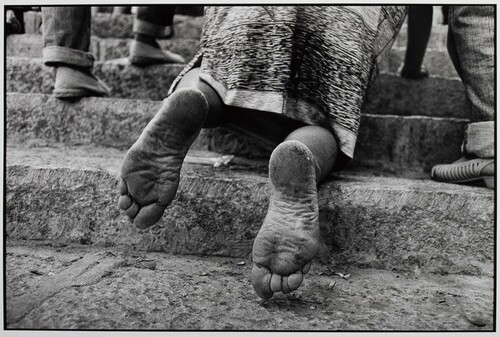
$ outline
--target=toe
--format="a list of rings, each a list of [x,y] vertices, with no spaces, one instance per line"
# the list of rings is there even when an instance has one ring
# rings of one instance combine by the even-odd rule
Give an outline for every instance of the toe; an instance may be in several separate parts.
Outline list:
[[[118,185],[119,189],[121,195],[125,195],[129,192],[128,191],[125,181],[122,179],[120,179],[119,186]]]
[[[123,210],[125,210],[129,208],[132,204],[132,200],[129,196],[125,195],[121,195],[119,199],[119,207]]]
[[[312,261],[309,261],[309,262],[305,264],[302,268],[302,272],[303,274],[307,274],[309,271],[312,264]]]
[[[281,289],[282,283],[282,278],[280,275],[276,274],[272,274],[271,280],[270,283],[270,288],[272,292],[281,292],[282,288]]]
[[[281,285],[282,291],[284,294],[288,294],[292,291],[291,290],[288,285],[288,277],[284,277],[286,276],[282,277],[282,283]]]
[[[132,219],[136,216],[139,211],[140,208],[138,204],[134,202],[132,202],[132,204],[125,212],[125,213],[128,217]]]
[[[292,291],[298,289],[300,286],[303,280],[303,275],[301,271],[299,270],[293,274],[289,275],[287,280],[288,286]]]
[[[147,228],[151,226],[160,220],[164,212],[165,208],[156,204],[152,204],[147,206],[142,207],[137,215],[133,221],[134,225],[138,228],[143,229]]]
[[[251,281],[255,291],[261,298],[266,299],[271,298],[273,294],[270,288],[271,274],[267,268],[258,266],[254,263],[252,270]]]

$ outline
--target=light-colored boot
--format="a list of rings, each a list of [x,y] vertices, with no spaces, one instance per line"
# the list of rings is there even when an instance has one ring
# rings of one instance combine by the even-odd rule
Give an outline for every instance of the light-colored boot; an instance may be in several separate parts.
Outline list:
[[[131,64],[139,66],[143,66],[156,64],[169,63],[186,63],[185,59],[180,55],[172,52],[168,50],[164,50],[150,45],[134,39],[131,44],[129,54],[129,60]]]
[[[59,66],[56,71],[56,78],[53,93],[54,96],[58,98],[74,98],[92,96],[109,96],[110,88],[101,80],[95,76],[90,71],[84,72],[69,67]]]

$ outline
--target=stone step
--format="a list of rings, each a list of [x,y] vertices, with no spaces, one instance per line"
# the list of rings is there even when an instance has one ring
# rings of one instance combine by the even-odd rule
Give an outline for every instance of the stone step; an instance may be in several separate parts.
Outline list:
[[[250,259],[235,258],[183,256],[152,252],[138,252],[126,246],[121,248],[74,245],[64,247],[60,245],[7,241],[4,268],[5,329],[120,330],[236,330],[247,331],[263,330],[280,331],[430,331],[474,331],[478,332],[495,331],[495,277],[484,276],[424,274],[419,271],[405,273],[347,266],[333,269],[314,262],[302,286],[291,295],[275,294],[271,300],[263,301],[258,298],[249,282],[252,265]]]
[[[465,96],[463,86],[460,80],[432,77],[416,81],[404,79],[392,74],[381,74],[368,91],[364,108],[364,113],[381,114],[408,115],[420,115],[440,117],[471,118],[465,114]],[[117,59],[112,61],[96,62],[94,66],[94,73],[107,83],[112,89],[112,97],[160,100],[164,99],[172,82],[185,65],[180,64],[158,65],[142,68],[131,66],[127,59]],[[35,93],[52,93],[54,80],[54,69],[43,65],[41,59],[7,57],[6,74],[6,92]]]
[[[7,118],[6,123],[9,142],[22,143],[34,139],[52,142],[61,142],[71,145],[97,145],[128,149],[138,137],[145,126],[161,106],[161,101],[155,101],[105,98],[84,98],[75,102],[61,101],[49,95],[8,93],[6,103]],[[460,148],[464,127],[468,120],[462,119],[431,117],[363,114],[355,157],[351,167],[356,168],[375,168],[395,174],[408,177],[430,171],[432,166],[439,163],[451,162],[460,157]],[[221,128],[203,130],[194,147],[199,149],[256,158],[266,158],[272,150],[263,143],[240,133]]]
[[[110,13],[97,13],[92,15],[91,26],[91,34],[98,37],[105,38],[133,38],[132,28],[134,15],[113,15]],[[203,23],[203,17],[199,16],[194,16],[180,15],[176,14],[174,17],[174,35],[178,38],[200,39]],[[26,25],[26,34],[41,34],[40,27],[42,23],[42,16],[41,12],[30,11],[24,13],[24,18]]]
[[[90,47],[90,51],[94,56],[97,61],[104,61],[112,59],[123,58],[128,57],[129,53],[129,49],[132,39],[124,38],[100,38],[92,35]],[[40,35],[32,34],[21,34],[19,35],[11,35],[7,36],[7,46],[6,53],[8,57],[42,58],[43,39]],[[180,54],[188,61],[193,58],[200,47],[199,39],[191,38],[177,38],[158,40],[159,45],[164,49]]]
[[[104,246],[123,245],[139,250],[161,251],[178,254],[213,255],[232,257],[250,257],[253,240],[265,215],[270,190],[265,171],[230,163],[228,167],[185,163],[182,170],[179,190],[175,199],[160,222],[148,230],[137,230],[117,208],[118,196],[117,187],[119,171],[124,152],[109,148],[87,147],[67,147],[53,144],[49,147],[33,147],[7,146],[6,189],[6,235],[8,240],[26,240],[49,241],[53,244],[66,244],[75,243]],[[333,265],[348,263],[353,266],[447,274],[493,275],[495,238],[494,217],[494,191],[484,188],[380,176],[373,174],[360,175],[347,172],[330,176],[319,187],[321,246],[318,259]]]
[[[446,49],[427,49],[423,62],[423,66],[428,70],[430,76],[436,77],[441,77],[453,79],[459,79],[459,76],[455,69]],[[381,72],[397,74],[400,68],[403,63],[406,52],[406,48],[393,46],[393,48],[385,52],[383,56],[380,59],[379,68]]]

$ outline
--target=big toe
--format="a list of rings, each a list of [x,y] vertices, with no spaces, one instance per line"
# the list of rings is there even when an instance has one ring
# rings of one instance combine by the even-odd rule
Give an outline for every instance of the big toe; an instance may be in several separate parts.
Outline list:
[[[292,291],[298,289],[302,283],[303,279],[303,275],[301,271],[300,270],[292,274],[287,277],[287,284],[290,290]]]
[[[259,297],[265,299],[272,298],[273,292],[270,287],[272,274],[266,267],[259,266],[254,263],[253,265],[251,277],[251,282],[255,290]]]
[[[143,206],[139,211],[133,220],[133,223],[137,228],[142,229],[148,228],[160,220],[166,208],[157,204],[150,204],[152,205]]]

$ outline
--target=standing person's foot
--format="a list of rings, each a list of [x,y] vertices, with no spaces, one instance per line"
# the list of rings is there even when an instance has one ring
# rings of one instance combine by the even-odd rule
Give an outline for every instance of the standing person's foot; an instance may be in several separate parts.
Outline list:
[[[269,166],[269,175],[272,188],[268,212],[253,244],[253,258],[252,281],[253,286],[258,295],[263,298],[269,298],[276,292],[289,293],[300,286],[311,265],[312,260],[319,248],[319,216],[315,164],[313,154],[302,142],[290,140],[280,144],[272,153]]]
[[[169,63],[186,63],[185,59],[180,55],[172,52],[168,50],[162,50],[160,46],[154,41],[154,45],[142,42],[134,39],[131,44],[129,52],[129,60],[131,64],[138,66],[144,66],[156,64]]]
[[[478,158],[472,159],[463,157],[453,163],[449,164],[442,164],[434,166],[431,171],[431,178],[437,181],[451,183],[469,183],[483,180],[484,184],[489,188],[494,188],[494,174],[495,170],[494,168],[495,164],[493,158],[486,159]]]
[[[399,69],[399,73],[401,77],[411,79],[415,79],[415,80],[429,77],[429,73],[427,69],[423,66],[422,65],[420,69],[414,70],[415,69],[410,69],[407,67],[403,66]]]
[[[199,133],[206,119],[208,112],[208,103],[201,91],[189,88],[177,90],[164,101],[163,105],[159,111],[146,127],[139,138],[127,153],[122,164],[121,173],[119,207],[123,210],[137,228],[146,228],[159,221],[165,210],[174,198],[179,184],[181,167],[187,152]]]
[[[53,94],[56,98],[65,99],[93,96],[108,96],[110,92],[109,87],[101,80],[92,74],[89,68],[80,70],[63,66],[58,66],[56,72],[56,76]]]

